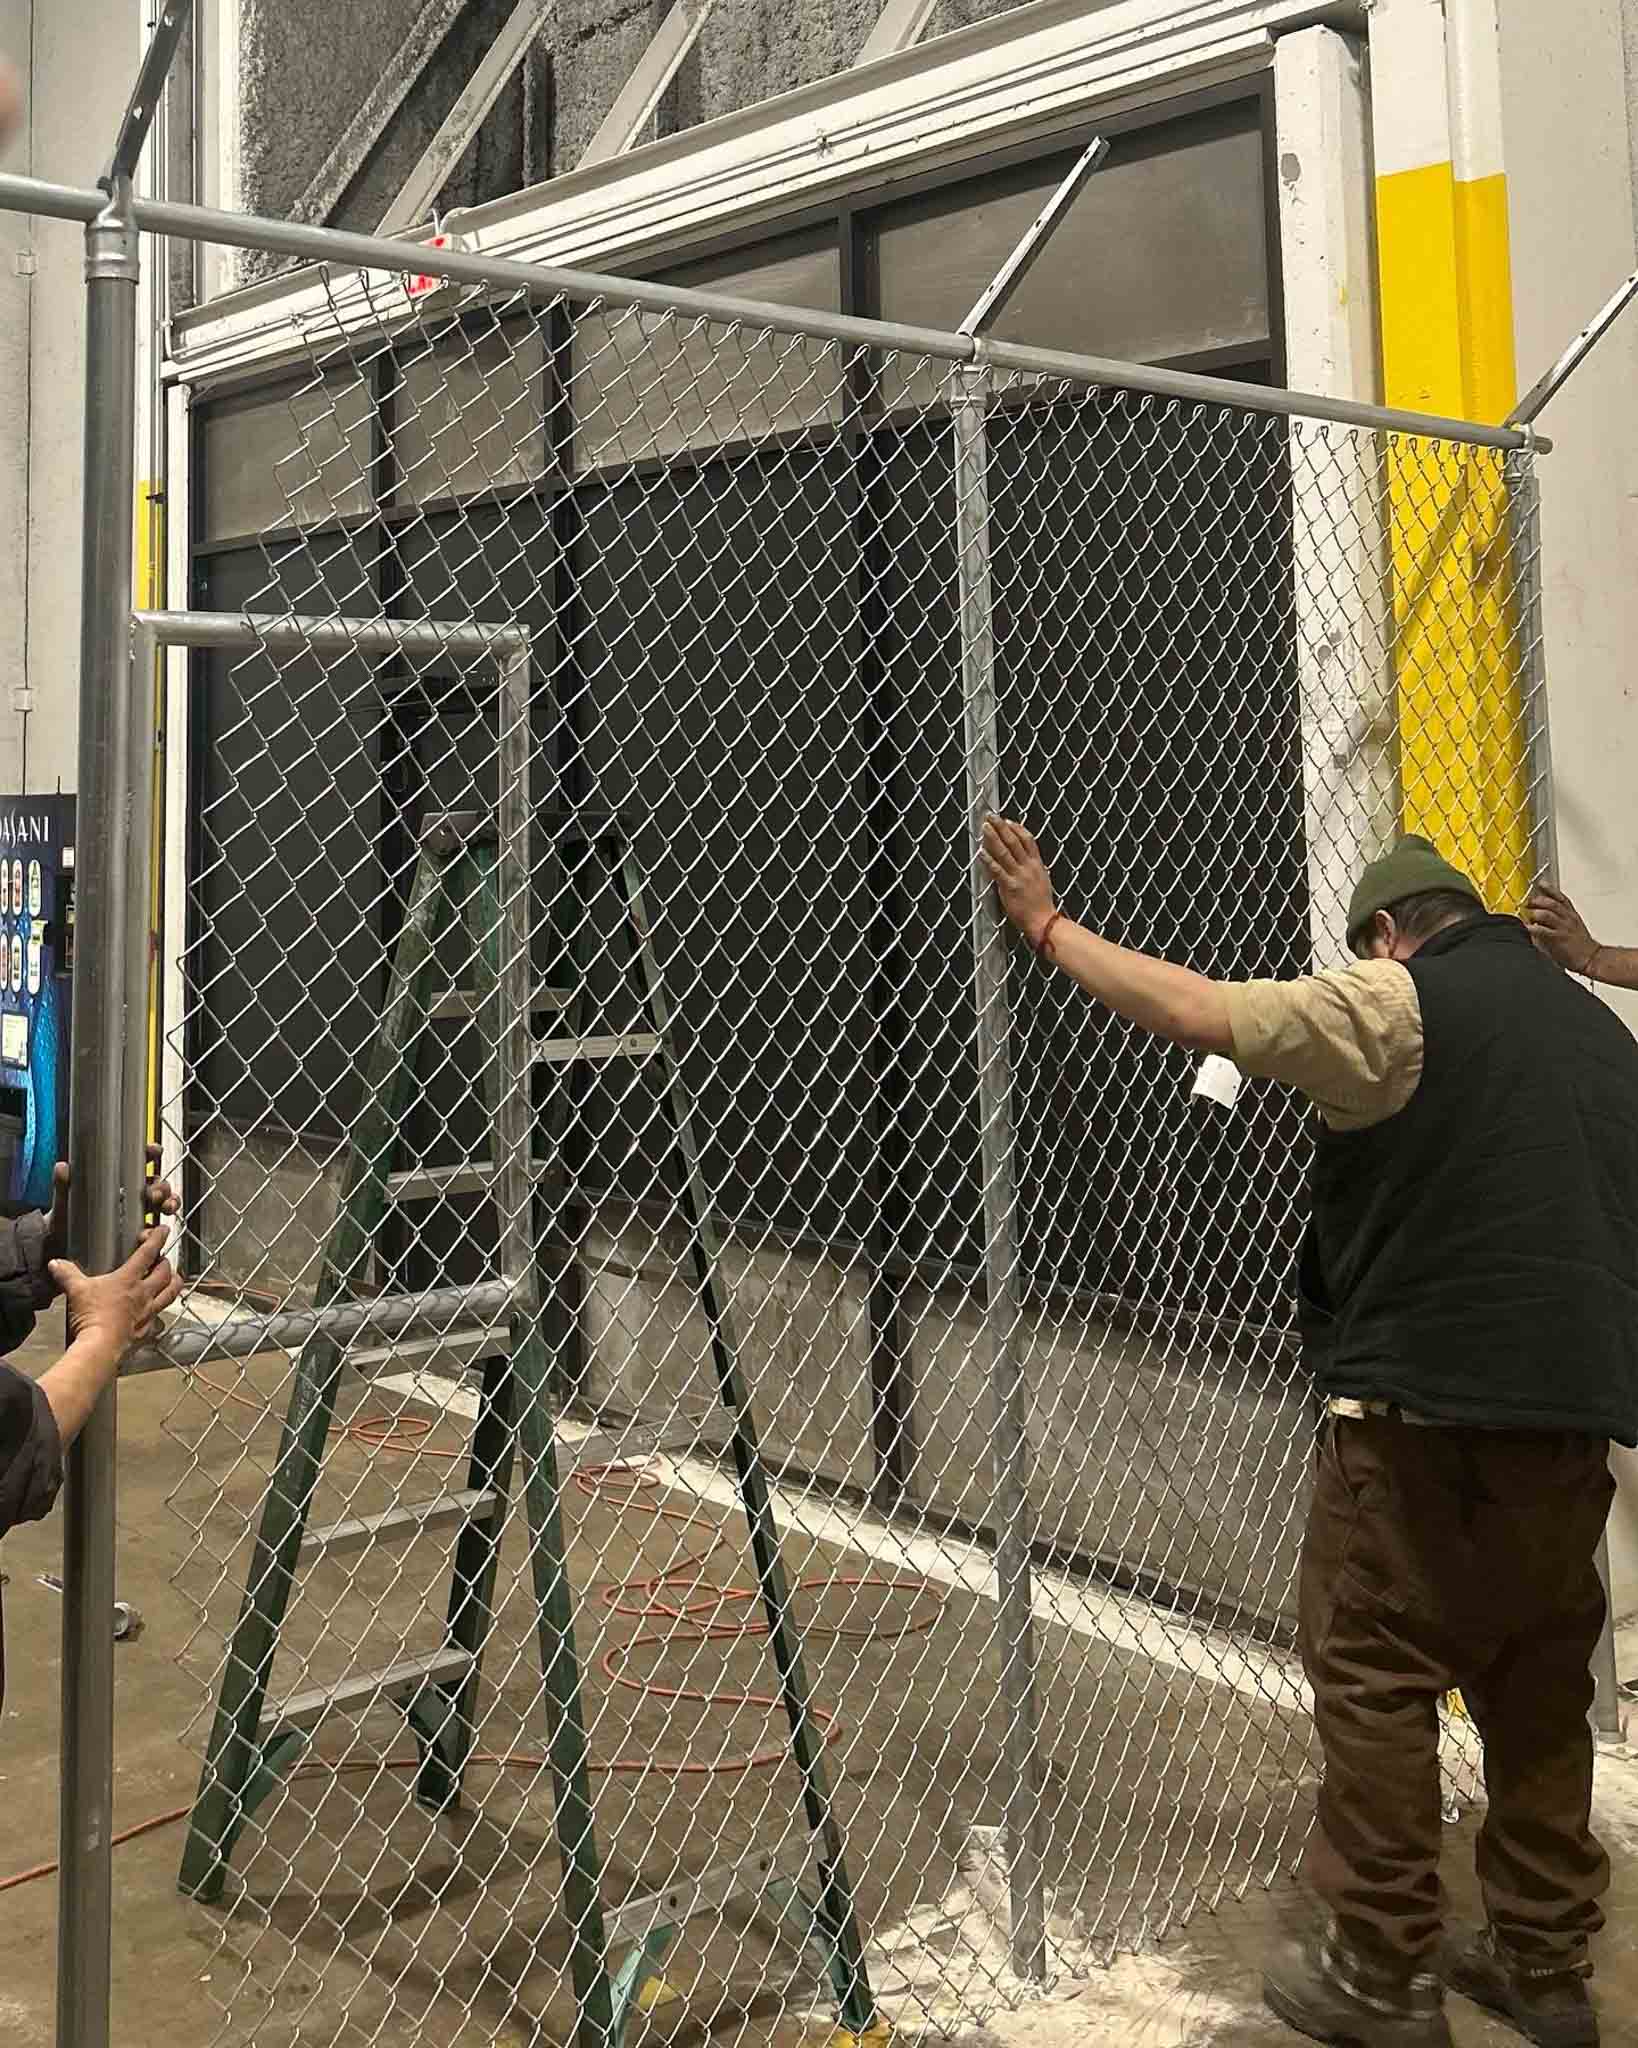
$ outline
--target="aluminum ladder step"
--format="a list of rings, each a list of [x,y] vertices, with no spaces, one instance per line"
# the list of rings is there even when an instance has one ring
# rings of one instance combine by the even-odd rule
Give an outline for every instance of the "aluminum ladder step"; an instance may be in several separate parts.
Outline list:
[[[349,1517],[304,1535],[300,1548],[301,1559],[358,1552],[381,1544],[404,1541],[433,1528],[491,1520],[500,1504],[495,1490],[469,1489],[370,1515]]]
[[[565,1066],[581,1062],[646,1061],[659,1055],[664,1047],[660,1035],[651,1031],[554,1039],[530,1039],[528,1058],[532,1065]],[[390,1174],[385,1183],[389,1201],[398,1202],[488,1191],[493,1186],[499,1170],[490,1162],[474,1160],[439,1166],[424,1166]],[[530,1162],[535,1173],[546,1171],[548,1163],[537,1158]]]
[[[389,1201],[396,1202],[486,1191],[494,1184],[498,1169],[488,1162],[471,1161],[445,1166],[415,1168],[387,1175],[386,1191]]]
[[[433,1000],[429,1012],[432,1018],[471,1017],[477,1014],[482,1005],[475,991],[464,989],[445,990]],[[569,1007],[575,997],[572,990],[542,989],[533,992],[530,999],[531,1016],[540,1016],[561,1012]]]
[[[474,1659],[465,1651],[446,1648],[403,1660],[380,1670],[356,1673],[331,1684],[294,1695],[273,1707],[260,1726],[258,1740],[264,1744],[274,1735],[287,1728],[310,1727],[333,1711],[365,1706],[431,1684],[465,1679],[473,1667]]]
[[[656,1032],[631,1033],[556,1039],[544,1038],[532,1040],[529,1059],[536,1065],[567,1065],[580,1061],[645,1060],[660,1053],[662,1041]]]

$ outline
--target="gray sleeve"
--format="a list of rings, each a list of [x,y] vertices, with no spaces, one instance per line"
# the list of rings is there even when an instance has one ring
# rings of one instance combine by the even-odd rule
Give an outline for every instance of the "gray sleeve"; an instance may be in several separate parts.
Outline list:
[[[62,1483],[63,1459],[60,1436],[49,1403],[39,1385],[10,1366],[0,1363],[0,1536],[17,1523],[40,1519],[52,1508]]]

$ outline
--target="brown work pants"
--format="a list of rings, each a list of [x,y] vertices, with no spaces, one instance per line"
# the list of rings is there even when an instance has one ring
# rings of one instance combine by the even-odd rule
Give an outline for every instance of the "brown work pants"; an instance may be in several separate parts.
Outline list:
[[[1540,1967],[1579,1964],[1602,1921],[1609,1862],[1590,1831],[1593,1753],[1589,1667],[1606,1609],[1594,1558],[1613,1492],[1606,1441],[1581,1435],[1426,1427],[1375,1417],[1324,1423],[1301,1567],[1300,1632],[1325,1768],[1305,1874],[1352,1949],[1384,1964],[1426,1969],[1441,1937],[1438,1705],[1443,1692],[1458,1686],[1483,1739],[1488,1806],[1477,1847],[1477,1866],[1491,1922],[1510,1951]]]

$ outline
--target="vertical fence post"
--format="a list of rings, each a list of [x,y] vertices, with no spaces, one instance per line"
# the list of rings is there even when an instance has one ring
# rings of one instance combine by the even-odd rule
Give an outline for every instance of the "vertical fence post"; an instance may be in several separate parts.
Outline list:
[[[1012,1965],[1019,1976],[1039,1982],[1046,1976],[1046,1953],[1035,1631],[1032,1605],[1031,1512],[1025,1478],[1028,1453],[1019,1330],[1016,1158],[1012,1114],[1007,943],[1004,918],[975,857],[984,818],[1001,806],[992,601],[988,437],[991,374],[976,362],[955,367],[951,378],[962,688],[969,816],[985,1256],[986,1313],[1002,1694],[1005,1711],[1006,1833],[1009,1873]]]
[[[1551,760],[1541,596],[1540,492],[1532,453],[1523,450],[1507,455],[1505,470],[1510,551],[1518,641],[1518,675],[1527,755],[1527,780],[1530,796],[1531,870],[1534,879],[1558,887],[1560,872]],[[1595,1692],[1592,1722],[1600,1740],[1621,1741],[1625,1735],[1614,1642],[1613,1606],[1607,1534],[1600,1537],[1596,1563],[1605,1594],[1605,1620],[1592,1665]]]
[[[94,1272],[110,1269],[128,1252],[142,1221],[148,841],[152,758],[152,688],[132,677],[130,651],[138,257],[129,178],[113,179],[109,202],[86,230],[86,355],[76,934],[70,1152],[73,1173],[69,1235],[73,1256]],[[110,1993],[116,1397],[112,1388],[98,1405],[69,1454],[64,1523],[60,1902],[57,2048],[108,2048],[111,2018]]]

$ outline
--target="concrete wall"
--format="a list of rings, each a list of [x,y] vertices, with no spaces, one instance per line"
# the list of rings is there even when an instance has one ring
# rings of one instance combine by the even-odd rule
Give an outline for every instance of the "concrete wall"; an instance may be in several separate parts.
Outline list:
[[[1285,1367],[1242,1364],[1186,1337],[1153,1341],[1097,1323],[1040,1319],[1025,1337],[1029,1458],[1026,1483],[1040,1542],[1066,1556],[1104,1560],[1157,1584],[1187,1588],[1215,1608],[1291,1617],[1310,1437],[1306,1392]],[[876,1485],[867,1282],[861,1270],[820,1256],[729,1243],[722,1263],[742,1365],[768,1461],[866,1496]],[[611,1214],[589,1230],[581,1246],[583,1401],[607,1423],[631,1417],[669,1441],[688,1423],[706,1444],[726,1444],[707,1326],[694,1290],[683,1236]],[[981,1311],[962,1292],[909,1289],[901,1305],[908,1336],[913,1458],[904,1515],[995,1531],[987,1341]],[[223,1136],[204,1143],[203,1237],[211,1280],[309,1295],[335,1209],[335,1175],[287,1141]]]
[[[725,1248],[724,1277],[732,1302],[739,1354],[769,1458],[867,1493],[873,1481],[868,1309],[864,1279],[828,1259],[732,1246]],[[679,1236],[658,1244],[652,1231],[639,1225],[590,1232],[584,1244],[586,1396],[591,1403],[666,1431],[681,1417],[702,1418],[702,1436],[719,1444],[728,1436],[716,1390],[709,1334],[688,1273],[686,1247]]]
[[[1162,1585],[1186,1588],[1215,1605],[1272,1617],[1291,1614],[1311,1427],[1306,1395],[1282,1373],[1250,1370],[1177,1333],[1155,1341],[1103,1324],[1038,1317],[1023,1343],[1029,1466],[1025,1482],[1040,1542],[1072,1555],[1115,1563]],[[916,1458],[911,1492],[931,1508],[975,1527],[995,1528],[988,1348],[981,1308],[960,1296],[926,1296],[911,1308]]]
[[[1154,1343],[1100,1324],[1040,1320],[1026,1337],[1028,1491],[1042,1544],[1199,1592],[1211,1603],[1272,1616],[1290,1614],[1309,1436],[1307,1400],[1284,1373],[1244,1366],[1177,1337]],[[873,1481],[868,1315],[864,1277],[824,1258],[729,1246],[725,1258],[744,1366],[769,1457],[865,1493]],[[678,1242],[663,1250],[641,1226],[590,1233],[583,1250],[588,1397],[663,1429],[679,1415],[706,1417],[704,1435],[722,1440],[706,1329]],[[992,1532],[996,1524],[987,1341],[981,1311],[959,1292],[911,1290],[903,1305],[909,1333],[915,1453],[908,1508]]]
[[[1543,461],[1544,595],[1553,749],[1564,881],[1598,936],[1638,944],[1638,844],[1632,793],[1638,782],[1638,576],[1638,318],[1628,316],[1541,420],[1557,446]],[[1503,112],[1520,382],[1532,382],[1635,263],[1635,108],[1638,104],[1638,0],[1503,0],[1502,31]],[[1616,1606],[1623,1613],[1638,1609],[1638,1460],[1620,1457],[1622,1488],[1611,1530]],[[1615,997],[1616,1008],[1638,1029],[1638,997]]]

